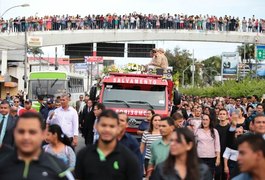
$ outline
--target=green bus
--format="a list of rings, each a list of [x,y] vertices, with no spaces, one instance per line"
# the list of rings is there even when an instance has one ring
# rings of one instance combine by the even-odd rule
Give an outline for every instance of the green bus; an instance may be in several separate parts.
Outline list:
[[[77,74],[72,74],[67,72],[53,71],[45,71],[41,72],[31,72],[29,75],[28,97],[28,98],[33,101],[33,108],[39,110],[38,104],[36,102],[38,98],[38,96],[43,96],[45,100],[49,98],[53,98],[54,99],[58,96],[59,96],[63,93],[70,93],[71,95],[71,101],[74,102],[79,99],[80,95],[85,93],[85,91],[84,86],[85,88],[84,81],[85,77],[81,75]]]

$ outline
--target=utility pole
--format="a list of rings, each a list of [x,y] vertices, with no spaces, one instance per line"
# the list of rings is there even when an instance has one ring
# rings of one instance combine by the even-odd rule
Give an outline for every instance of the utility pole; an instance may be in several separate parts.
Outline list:
[[[257,51],[257,40],[258,40],[256,36],[255,40],[254,49],[254,54],[256,65],[255,70],[255,74],[256,80],[258,77],[257,76],[258,62],[257,55],[256,57]]]
[[[57,47],[55,47],[55,70],[58,70],[59,66],[58,68],[58,64],[57,51]]]
[[[246,77],[245,73],[245,69],[246,65],[245,67],[246,57],[246,43],[244,43],[244,56],[243,60],[244,58],[243,62],[243,66],[244,70],[243,69],[244,79]]]
[[[182,72],[182,86],[184,89],[185,81],[185,72],[190,66],[190,65],[186,67]]]
[[[25,40],[24,47],[24,93],[28,92],[27,91],[27,78],[28,80],[27,73],[28,60],[27,55],[28,48],[27,39],[27,27],[25,30],[24,36]]]
[[[90,69],[91,67],[90,72],[90,88],[93,86],[92,81],[93,81],[92,77],[93,75],[92,70],[93,72],[93,62],[90,62]]]
[[[194,87],[195,75],[195,65],[194,52],[194,48],[193,51],[193,56],[192,61],[193,59],[192,66],[192,87]]]
[[[85,92],[89,92],[90,88],[89,79],[90,75],[88,74],[90,73],[89,68],[89,61],[88,63],[85,59],[85,61],[87,65],[87,91]]]

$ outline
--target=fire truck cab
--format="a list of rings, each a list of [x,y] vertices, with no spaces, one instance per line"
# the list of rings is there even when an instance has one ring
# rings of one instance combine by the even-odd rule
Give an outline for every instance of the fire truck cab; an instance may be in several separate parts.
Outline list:
[[[103,78],[101,82],[102,84],[100,93],[99,98],[99,102],[104,104],[108,109],[112,109],[117,112],[125,112],[128,116],[129,120],[128,122],[129,126],[126,131],[131,133],[136,134],[138,127],[142,120],[146,118],[146,112],[148,109],[152,109],[158,114],[162,116],[168,116],[170,112],[170,108],[172,96],[173,86],[173,81],[162,78],[162,75],[142,74],[111,73]]]

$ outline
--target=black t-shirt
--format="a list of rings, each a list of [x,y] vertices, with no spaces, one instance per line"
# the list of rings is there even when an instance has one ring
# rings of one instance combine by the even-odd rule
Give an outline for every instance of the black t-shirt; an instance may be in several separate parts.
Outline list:
[[[22,179],[35,180],[55,180],[68,179],[67,177],[71,176],[71,174],[64,164],[64,163],[55,157],[47,153],[43,152],[39,156],[38,160],[34,160],[27,164],[23,161],[19,159],[18,159],[16,150],[14,151],[7,156],[6,156],[0,160],[0,179],[3,180],[18,180]]]
[[[220,125],[219,123],[216,127],[217,130],[219,134],[220,140],[221,152],[221,156],[225,150],[225,149],[227,145],[227,136],[230,125],[228,124],[225,126],[220,126]]]
[[[14,149],[10,146],[3,144],[2,145],[0,148],[0,162],[1,160],[1,159],[7,156],[11,153],[12,153]]]
[[[140,173],[140,169],[138,161],[136,156],[131,152],[126,147],[119,143],[117,144],[113,152],[112,152],[106,157],[102,156],[98,149],[97,150],[97,145],[90,145],[85,148],[78,153],[77,157],[75,173],[77,179],[84,180],[123,180],[138,180],[142,179]]]

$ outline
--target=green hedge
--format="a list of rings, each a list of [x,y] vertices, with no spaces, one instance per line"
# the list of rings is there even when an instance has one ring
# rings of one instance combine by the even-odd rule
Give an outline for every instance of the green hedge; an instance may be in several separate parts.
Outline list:
[[[250,79],[246,79],[239,82],[233,81],[226,81],[222,84],[215,84],[214,86],[204,87],[186,88],[182,88],[179,90],[183,93],[182,94],[198,96],[214,97],[217,96],[229,96],[233,97],[244,96],[258,95],[260,98],[264,93],[265,95],[265,80]]]

